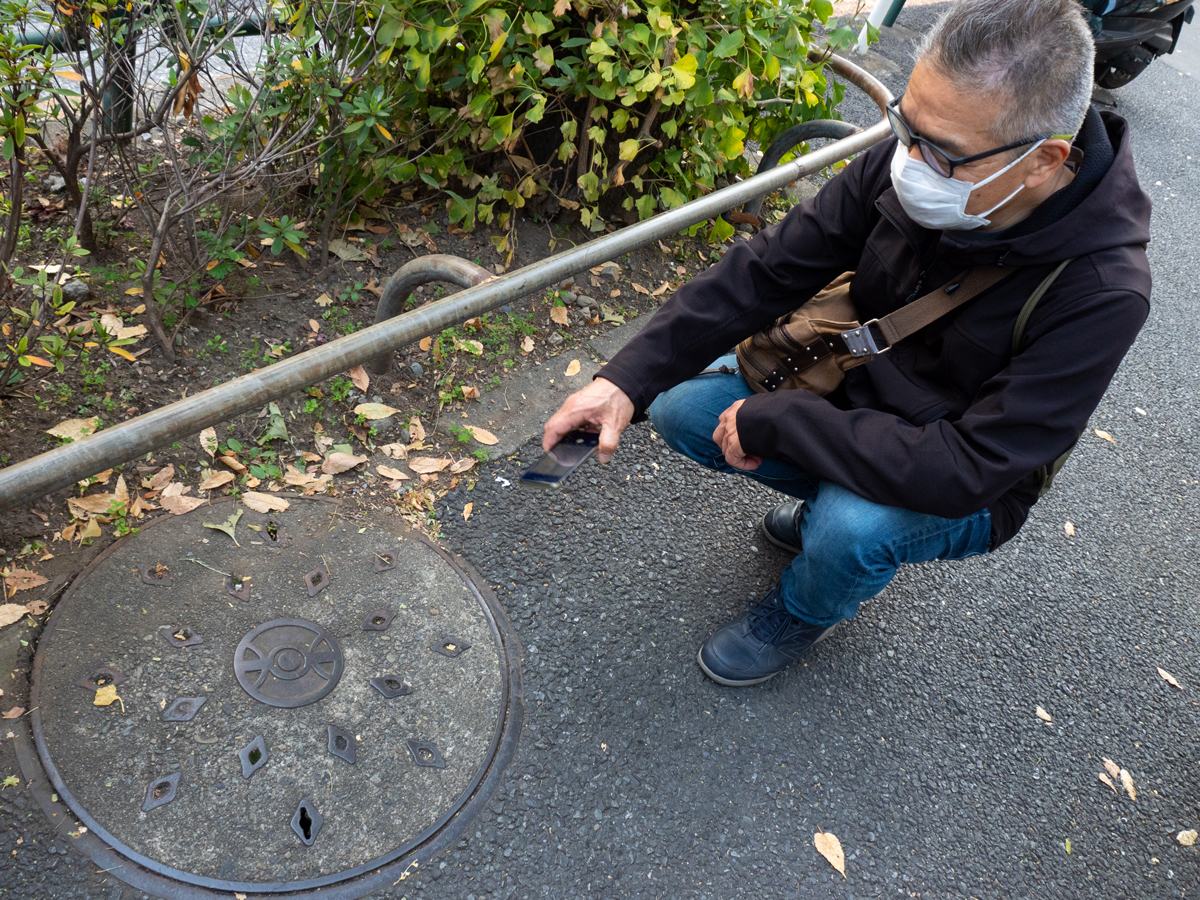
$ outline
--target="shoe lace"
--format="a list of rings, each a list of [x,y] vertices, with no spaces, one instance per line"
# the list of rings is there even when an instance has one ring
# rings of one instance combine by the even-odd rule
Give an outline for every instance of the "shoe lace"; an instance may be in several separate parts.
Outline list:
[[[759,641],[770,644],[775,642],[799,621],[776,600],[776,592],[774,590],[758,601],[751,601],[749,605],[751,634]]]

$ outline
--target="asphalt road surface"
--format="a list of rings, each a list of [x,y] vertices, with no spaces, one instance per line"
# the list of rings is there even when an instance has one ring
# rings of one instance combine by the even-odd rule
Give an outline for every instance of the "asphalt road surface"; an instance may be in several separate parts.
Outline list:
[[[1061,477],[1019,536],[990,557],[910,568],[808,659],[766,685],[747,689],[719,688],[701,675],[693,659],[704,636],[772,584],[787,559],[761,541],[756,521],[779,498],[749,482],[714,475],[671,454],[645,424],[631,430],[613,464],[587,464],[562,493],[536,493],[505,485],[522,464],[512,459],[487,468],[475,489],[447,497],[445,536],[497,590],[525,645],[526,726],[520,751],[491,807],[456,848],[381,896],[419,898],[983,898],[1200,898],[1200,849],[1179,846],[1177,832],[1200,827],[1200,668],[1196,578],[1200,500],[1197,295],[1200,176],[1200,87],[1194,77],[1160,61],[1116,96],[1132,126],[1138,170],[1155,204],[1150,256],[1156,280],[1151,317],[1089,427],[1111,434],[1111,443],[1088,431]],[[10,789],[0,794],[0,897],[124,900],[139,896],[55,842],[32,804]],[[817,829],[836,834],[847,854],[845,881],[812,848]],[[1104,756],[1131,772],[1137,801],[1098,782]],[[936,8],[919,6],[900,19],[917,32]],[[888,38],[882,51],[907,67],[903,42]],[[1172,672],[1183,689],[1166,684],[1155,667]],[[459,512],[469,500],[475,513],[464,523]]]

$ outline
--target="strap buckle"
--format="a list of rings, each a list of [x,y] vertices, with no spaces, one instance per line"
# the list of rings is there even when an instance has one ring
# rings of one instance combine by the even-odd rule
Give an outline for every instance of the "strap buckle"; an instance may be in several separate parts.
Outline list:
[[[847,330],[840,334],[853,358],[881,355],[891,349],[890,345],[880,348],[877,344],[874,336],[870,330],[870,326],[878,323],[879,319],[872,319],[856,328]]]

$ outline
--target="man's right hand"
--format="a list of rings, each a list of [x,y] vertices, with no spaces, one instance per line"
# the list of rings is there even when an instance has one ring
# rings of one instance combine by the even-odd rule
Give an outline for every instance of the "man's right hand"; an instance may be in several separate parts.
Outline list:
[[[591,426],[601,429],[598,449],[600,462],[608,462],[616,449],[621,435],[632,419],[635,406],[625,393],[613,383],[601,377],[594,380],[590,385],[570,396],[545,425],[543,449],[549,451],[569,432]]]

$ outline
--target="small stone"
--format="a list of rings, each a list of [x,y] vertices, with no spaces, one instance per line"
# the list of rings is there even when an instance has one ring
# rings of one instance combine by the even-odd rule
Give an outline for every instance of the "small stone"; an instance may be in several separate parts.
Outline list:
[[[407,427],[402,427],[399,434],[399,438],[401,443],[408,444],[411,440],[409,431]]]
[[[91,297],[90,288],[86,282],[76,279],[71,279],[62,285],[63,301],[74,302],[78,304],[88,301]]]
[[[621,275],[621,267],[614,263],[608,263],[603,265],[600,272],[601,276],[609,279],[614,282],[619,282]]]
[[[421,377],[424,373],[424,369],[422,365],[418,362],[414,362],[409,366],[414,375]]]
[[[573,303],[577,301],[577,296],[574,292],[570,291],[564,291],[561,299],[567,304]]]
[[[548,341],[551,345],[556,346],[561,345],[564,339],[560,333],[556,332],[549,337]]]
[[[585,295],[580,295],[575,301],[578,307],[585,309],[597,305],[597,301],[592,297]]]
[[[511,314],[513,313],[513,308],[509,305],[502,305],[499,309],[499,311],[504,313]]]

